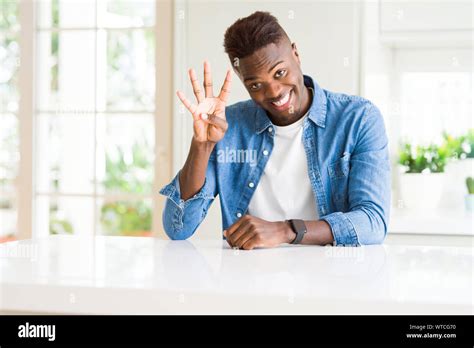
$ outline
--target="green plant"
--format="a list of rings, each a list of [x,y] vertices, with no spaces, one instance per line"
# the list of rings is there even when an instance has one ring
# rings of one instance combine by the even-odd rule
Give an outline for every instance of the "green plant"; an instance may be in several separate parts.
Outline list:
[[[106,154],[106,175],[103,184],[106,189],[110,191],[117,191],[135,193],[150,193],[152,184],[152,157],[150,147],[146,142],[142,144],[134,143],[132,147],[131,152],[118,145],[115,152],[108,151]],[[130,157],[130,161],[125,159]]]
[[[53,31],[51,34],[51,52],[50,50],[52,60],[51,71],[51,80],[50,82],[51,90],[57,93],[59,89],[59,47],[60,44],[59,39],[59,33]],[[59,0],[52,0],[51,6],[52,22],[53,27],[59,27]]]
[[[0,1],[0,30],[10,30],[17,27],[19,23],[18,24],[19,18],[19,6],[18,1]]]
[[[106,175],[103,184],[106,189],[110,191],[115,191],[135,193],[147,193],[151,191],[152,183],[152,150],[147,141],[133,144],[131,150],[119,146],[113,151],[106,152]],[[101,215],[100,219],[102,226],[106,233],[128,235],[141,234],[151,230],[152,218],[152,210],[150,205],[142,201],[118,201],[104,204],[101,208]]]
[[[150,206],[141,201],[131,202],[120,201],[104,204],[101,209],[101,223],[108,234],[116,234],[131,235],[145,231],[150,231],[152,222],[151,215],[152,215]]]
[[[49,209],[50,213],[49,230],[51,235],[66,234],[73,234],[74,230],[73,226],[69,220],[63,219],[58,216],[59,208],[57,202],[52,201]]]
[[[61,234],[72,234],[73,232],[73,227],[71,223],[69,221],[56,218],[57,217],[51,217],[50,220],[50,225],[49,230],[50,228],[50,234],[54,235]]]
[[[468,158],[474,158],[474,129],[470,129],[466,134],[461,136],[455,137],[451,135],[446,132],[443,132],[443,142],[442,146],[447,150],[448,157],[458,160]]]
[[[466,183],[469,195],[470,194],[474,194],[474,179],[473,177],[470,177],[466,178]]]
[[[400,147],[399,154],[398,163],[406,168],[406,173],[420,173],[424,172],[439,173],[444,172],[444,168],[447,162],[449,150],[444,146],[438,146],[434,144],[431,144],[427,146],[419,146],[414,147],[409,143],[402,143]]]
[[[474,158],[474,128],[471,128],[468,132],[466,136],[465,135],[467,147],[468,148],[468,152],[466,154],[468,159],[469,158]]]

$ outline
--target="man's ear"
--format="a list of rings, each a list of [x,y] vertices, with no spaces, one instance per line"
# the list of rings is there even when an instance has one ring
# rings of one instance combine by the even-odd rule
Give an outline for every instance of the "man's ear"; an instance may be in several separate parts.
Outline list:
[[[236,75],[241,79],[241,76],[238,66],[232,65],[233,70]]]
[[[234,57],[233,60],[229,55],[230,62],[233,70],[236,75],[240,78],[240,68],[239,70],[240,64],[240,59],[238,57]]]
[[[236,76],[240,77],[239,72],[237,68],[233,66],[232,69],[235,75],[238,75]]]
[[[299,65],[301,65],[301,63],[298,51],[296,45],[296,43],[292,43],[292,50],[295,57]]]

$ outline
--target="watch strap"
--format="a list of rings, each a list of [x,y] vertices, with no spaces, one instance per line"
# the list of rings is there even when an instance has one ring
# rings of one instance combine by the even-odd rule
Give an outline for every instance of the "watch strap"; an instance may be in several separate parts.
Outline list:
[[[289,220],[291,226],[296,235],[295,239],[290,243],[292,244],[299,244],[302,240],[307,230],[304,221],[299,219],[293,219]]]

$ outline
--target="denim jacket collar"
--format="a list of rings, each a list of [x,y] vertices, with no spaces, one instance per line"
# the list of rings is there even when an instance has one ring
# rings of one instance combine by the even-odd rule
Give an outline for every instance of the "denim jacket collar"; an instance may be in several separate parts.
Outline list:
[[[327,102],[325,93],[313,79],[310,76],[304,75],[304,82],[305,86],[314,88],[314,97],[311,106],[310,106],[308,118],[314,122],[318,126],[324,128],[326,119]],[[257,109],[255,126],[256,133],[258,134],[262,132],[272,125],[272,123],[267,114],[265,110],[261,107],[257,105]]]

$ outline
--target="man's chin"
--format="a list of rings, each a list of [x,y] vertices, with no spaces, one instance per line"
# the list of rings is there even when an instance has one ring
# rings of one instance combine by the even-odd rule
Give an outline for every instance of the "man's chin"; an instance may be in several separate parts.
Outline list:
[[[270,106],[267,105],[257,104],[261,107],[266,111],[266,113],[278,119],[293,119],[298,110],[296,109],[294,101],[287,109],[283,110],[280,111],[276,110]]]

